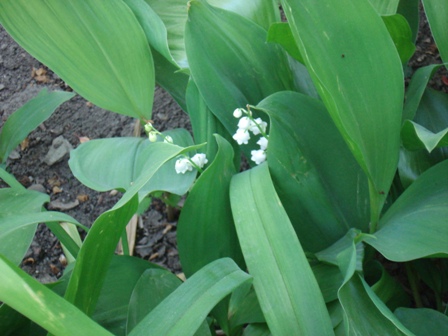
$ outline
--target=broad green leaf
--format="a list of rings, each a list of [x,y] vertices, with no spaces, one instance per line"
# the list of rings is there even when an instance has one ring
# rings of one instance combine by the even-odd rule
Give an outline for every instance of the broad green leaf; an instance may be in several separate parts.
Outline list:
[[[85,185],[97,191],[105,191],[115,189],[127,190],[140,175],[152,164],[154,144],[146,139],[136,138],[112,138],[92,140],[81,145],[71,153],[69,165],[74,175]],[[189,172],[184,175],[175,174],[175,160],[171,160],[161,169],[157,171],[155,175],[147,185],[139,191],[140,197],[144,197],[149,193],[157,190],[161,190],[180,195],[186,194],[195,178],[196,172]],[[190,134],[185,130],[180,129],[164,133],[173,137],[173,142],[185,147],[193,144]]]
[[[386,304],[389,309],[393,311],[397,308],[403,306],[409,306],[410,302],[410,297],[404,290],[401,284],[387,272],[385,268],[376,260],[372,260],[366,264],[364,268],[364,276],[367,282],[374,285],[370,286],[377,296]]]
[[[271,332],[276,335],[302,334],[307,335],[332,335],[332,329],[330,319],[321,293],[316,280],[289,219],[274,189],[266,163],[234,176],[231,181],[230,192],[231,205],[239,240],[249,271],[254,277],[254,287],[262,309]]]
[[[292,222],[303,247],[307,251],[316,252],[326,248],[345,235],[350,227],[355,227],[368,232],[369,215],[367,178],[349,150],[322,103],[319,101],[295,92],[280,92],[269,96],[256,107],[268,113],[271,119],[268,156],[267,160],[277,192]],[[333,149],[328,151],[329,145]]]
[[[4,169],[3,169],[0,164],[0,179],[2,180],[8,185],[12,188],[17,190],[24,189],[25,189],[23,185],[22,185],[16,180],[15,176],[9,173]]]
[[[129,7],[122,0],[113,0],[106,2],[92,0],[80,1],[70,0],[62,2],[55,0],[46,1],[2,0],[0,4],[0,22],[16,41],[33,56],[49,67],[77,92],[91,102],[105,109],[129,116],[150,119],[151,115],[155,82],[152,56],[143,31]]]
[[[81,335],[92,336],[113,335],[90,319],[77,308],[44,286],[0,255],[0,300],[13,308],[40,325],[51,333],[57,335]]]
[[[419,277],[425,284],[439,295],[443,294],[444,292],[448,291],[448,259],[425,259],[417,259],[411,263],[411,267],[415,270]]]
[[[407,120],[404,124],[401,131],[401,135],[404,147],[409,150],[415,150],[424,148],[430,153],[436,148],[448,146],[448,128],[445,129],[437,133],[434,133],[422,126],[414,122]]]
[[[262,27],[267,31],[272,24],[281,20],[280,16],[280,12],[278,6],[277,1],[269,0],[254,0],[250,1],[230,0],[208,0],[207,2],[211,5],[236,13],[256,23]]]
[[[148,335],[148,330],[150,335],[193,335],[205,319],[210,310],[222,299],[233,291],[240,285],[247,281],[251,281],[251,277],[239,269],[237,265],[229,258],[225,258],[217,260],[206,266],[196,273],[167,297],[167,298],[154,309],[131,331],[130,336]]]
[[[375,233],[375,237],[364,239],[367,243],[371,245],[388,259],[401,262],[412,260],[437,254],[448,255],[448,246],[445,241],[448,233],[448,161],[444,161],[431,168],[424,173],[413,183],[405,191],[388,210],[380,221],[379,230]]]
[[[396,47],[402,63],[406,64],[412,56],[416,49],[412,39],[412,32],[410,27],[407,21],[403,16],[399,14],[394,14],[396,15],[384,16],[382,18],[387,28]]]
[[[280,23],[275,23],[271,25],[268,32],[267,41],[268,42],[280,44],[292,57],[302,63],[304,63],[303,59],[293,37],[290,25],[285,22]]]
[[[93,314],[99,297],[104,280],[116,246],[117,245],[122,233],[129,221],[136,211],[138,206],[137,197],[133,199],[120,207],[116,206],[110,210],[103,213],[93,224],[87,235],[81,248],[65,294],[65,298],[68,302],[72,303],[89,316]]]
[[[112,209],[102,214],[95,222],[89,232],[81,248],[65,297],[88,314],[92,314],[96,304],[104,279],[108,267],[116,246],[124,229],[132,215],[136,212],[138,205],[136,197],[138,193],[154,176],[161,167],[169,160],[179,155],[196,149],[201,147],[201,145],[185,148],[161,142],[152,144],[152,154],[151,163],[134,182],[127,190],[122,197]],[[96,263],[91,263],[92,257]]]
[[[134,288],[143,274],[149,270],[158,270],[160,266],[135,257],[125,256],[113,256],[111,263],[106,275],[97,306],[92,316],[94,320],[115,335],[126,335],[126,325],[128,317],[128,310],[132,308],[132,305],[129,305]]]
[[[411,331],[417,336],[424,336],[428,335],[435,336],[443,336],[448,334],[448,316],[434,310],[426,308],[398,308],[394,313],[401,322]]]
[[[380,15],[393,15],[396,13],[398,5],[400,1],[398,0],[368,0]]]
[[[33,130],[49,117],[59,105],[73,97],[74,93],[59,91],[55,91],[48,93],[47,89],[43,89],[37,96],[29,101],[23,106],[12,114],[5,123],[0,133],[0,164],[8,158],[10,152]]]
[[[395,172],[398,160],[399,142],[399,134],[403,97],[403,75],[402,66],[395,47],[383,22],[367,0],[358,1],[344,0],[339,1],[325,0],[317,2],[313,0],[281,0],[297,44],[315,84],[330,114],[353,154],[368,176],[373,186],[371,193],[372,220],[376,221]],[[388,80],[384,81],[384,73],[388,73]]]
[[[415,44],[419,28],[420,15],[419,11],[420,1],[418,0],[400,0],[397,10],[397,13],[404,16],[408,22],[412,32],[412,40]]]
[[[233,162],[233,151],[231,145],[217,134],[216,139],[219,148],[214,161],[196,181],[185,202],[177,226],[178,247],[183,271],[188,277],[212,261],[225,257],[231,258],[244,270],[244,261],[238,241],[231,212],[229,196],[229,189],[231,178],[236,172]]]
[[[448,62],[448,20],[445,19],[448,17],[448,7],[445,0],[423,0],[422,2],[428,21],[433,36],[438,48],[441,57],[444,62]]]
[[[355,274],[347,283],[343,285],[339,291],[339,297],[345,316],[345,335],[414,335],[407,330],[386,306],[376,296],[372,290],[359,275]]]
[[[180,279],[170,272],[166,270],[149,269],[141,275],[134,287],[129,302],[129,308],[126,329],[127,334],[151,311],[170,294],[182,283]]]
[[[234,159],[236,163],[236,167],[239,167],[240,154],[239,147],[230,137],[223,126],[220,122],[207,106],[203,98],[200,94],[196,84],[190,78],[186,93],[186,98],[189,115],[192,126],[194,138],[196,143],[207,143],[205,152],[209,162],[212,162],[218,150],[218,145],[215,139],[214,134],[216,133],[226,137],[228,141],[234,144],[233,148],[235,153]]]
[[[200,1],[190,1],[188,16],[185,32],[185,44],[192,77],[207,105],[225,127],[230,134],[234,134],[237,127],[237,122],[232,114],[235,108],[257,103],[267,96],[275,92],[292,88],[292,78],[286,56],[280,47],[274,44],[266,44],[266,31],[256,24],[235,13],[212,7]]]
[[[342,284],[344,279],[338,267],[321,262],[312,265],[312,270],[315,277],[318,283],[324,299],[326,303],[330,302],[337,299],[337,292]]]
[[[403,110],[403,121],[407,119],[413,120],[418,110],[421,101],[426,89],[427,85],[429,81],[438,69],[443,65],[438,64],[436,65],[431,65],[417,69],[412,78],[406,93],[405,99],[406,98]]]
[[[187,20],[187,7],[188,9],[187,1],[183,0],[173,0],[169,2],[169,6],[167,6],[166,0],[145,0],[146,2],[164,23],[166,30],[168,46],[172,59],[176,62],[179,68],[188,68],[188,62],[185,51],[184,35],[185,33],[185,24]],[[166,53],[162,53],[165,57]]]
[[[272,335],[267,325],[268,324],[260,323],[256,323],[254,324],[250,324],[244,329],[243,336],[270,336]]]
[[[23,214],[23,205],[22,200],[26,204],[30,204],[30,209],[32,209],[33,203],[42,204],[42,201],[46,202],[45,197],[41,198],[43,194],[38,195],[33,192],[24,197],[17,197],[17,193],[13,195],[6,193],[6,196],[11,198],[3,204],[13,205],[14,200],[20,201],[20,206],[10,208],[14,211],[10,215],[0,216],[0,241],[1,243],[0,252],[12,260],[16,260],[18,265],[22,259],[20,256],[25,254],[33,239],[37,224],[45,222],[48,227],[67,248],[72,255],[76,257],[79,250],[79,246],[75,242],[59,224],[61,222],[66,222],[74,224],[87,232],[88,228],[79,223],[71,217],[63,213],[57,212],[32,212]],[[0,192],[0,200],[5,195],[3,191],[9,189],[2,189]],[[41,207],[37,211],[41,211]]]
[[[241,326],[248,323],[264,323],[266,322],[255,292],[253,287],[250,283],[247,289],[242,286],[235,291],[232,295],[229,306],[228,315],[232,331],[234,331],[236,327]]]
[[[148,42],[151,47],[151,51],[153,56],[155,73],[157,83],[170,93],[172,96],[184,110],[186,109],[185,98],[185,91],[188,80],[188,75],[178,71],[180,68],[176,61],[172,56],[168,43],[168,33],[164,23],[161,19],[148,3],[148,1],[142,0],[125,0],[125,2],[130,8],[143,29]],[[169,8],[173,11],[172,0]],[[181,15],[181,22],[184,22],[184,20]]]
[[[49,196],[35,191],[27,190],[23,188],[19,189],[4,188],[0,190],[0,253],[9,259],[14,265],[19,265],[31,244],[39,222],[34,222],[30,225],[22,225],[18,222],[14,220],[16,215],[29,213],[31,218],[41,211],[44,203],[49,202]]]

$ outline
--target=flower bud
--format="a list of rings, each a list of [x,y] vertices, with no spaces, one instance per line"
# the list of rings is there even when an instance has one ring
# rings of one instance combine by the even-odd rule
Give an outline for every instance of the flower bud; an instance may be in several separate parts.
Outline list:
[[[241,117],[243,113],[243,109],[239,108],[238,108],[234,110],[233,115],[235,118],[239,118]]]
[[[148,137],[150,142],[156,142],[157,140],[157,134],[154,132],[149,132]]]
[[[144,125],[144,129],[146,133],[149,133],[154,130],[154,128],[151,123],[147,123]]]
[[[165,135],[164,142],[167,143],[168,143],[172,144],[173,142],[173,140],[171,136],[167,135],[166,137]]]

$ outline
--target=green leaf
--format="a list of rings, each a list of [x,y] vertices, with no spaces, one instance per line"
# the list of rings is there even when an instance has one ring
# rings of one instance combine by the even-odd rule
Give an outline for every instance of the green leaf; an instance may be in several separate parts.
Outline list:
[[[424,148],[430,153],[436,148],[448,146],[448,128],[445,129],[435,134],[424,127],[414,122],[407,120],[404,124],[401,131],[401,135],[404,147],[409,150],[415,150]]]
[[[317,2],[313,0],[282,0],[283,7],[297,44],[315,84],[330,114],[353,154],[368,176],[375,190],[371,192],[373,217],[376,221],[385,198],[385,191],[389,190],[397,165],[399,146],[399,134],[403,97],[403,75],[402,66],[395,47],[383,22],[368,1],[343,0],[339,1],[325,0]],[[384,73],[388,73],[388,80],[384,81]]]
[[[240,285],[247,281],[251,281],[251,277],[239,269],[237,265],[230,259],[225,258],[217,260],[206,266],[196,273],[173,292],[136,326],[129,335],[131,336],[148,335],[148,330],[150,330],[152,335],[193,335],[207,316],[208,312],[222,299],[233,291]]]
[[[437,254],[448,255],[448,246],[445,241],[448,234],[448,227],[447,223],[448,213],[448,161],[444,161],[431,168],[421,175],[396,201],[388,210],[380,222],[379,229],[372,238],[366,238],[365,241],[376,249],[388,259],[401,262],[412,260]]]
[[[49,67],[77,92],[91,102],[105,109],[129,116],[150,119],[151,115],[155,82],[152,56],[143,31],[129,7],[120,0],[111,0],[106,3],[93,0],[80,1],[70,0],[63,3],[57,0],[45,1],[41,0],[30,2],[26,0],[1,0],[0,5],[0,22],[16,41],[33,56]]]
[[[200,1],[190,1],[188,16],[185,32],[185,44],[192,77],[207,105],[225,127],[230,134],[235,133],[237,123],[232,114],[235,108],[257,103],[267,96],[275,92],[292,88],[292,77],[287,63],[287,59],[280,47],[274,44],[266,44],[266,31],[256,24],[235,13],[212,7]]]
[[[138,205],[136,196],[139,192],[155,175],[160,168],[169,160],[183,153],[194,150],[202,146],[201,145],[184,148],[166,143],[161,142],[152,144],[152,156],[151,163],[134,182],[127,190],[122,197],[112,209],[102,214],[95,222],[89,232],[81,248],[65,297],[88,314],[92,313],[95,307],[105,275],[116,246],[124,229],[132,215],[136,212]],[[91,263],[92,257],[96,263]]]
[[[244,329],[243,336],[270,336],[272,335],[267,325],[267,324],[260,323],[256,323],[254,324],[250,324]]]
[[[380,15],[393,15],[396,13],[398,5],[400,1],[398,0],[368,0]]]
[[[254,0],[250,1],[228,0],[208,0],[207,2],[211,5],[236,13],[256,23],[262,27],[267,31],[272,24],[281,20],[280,16],[280,12],[276,1],[270,0]]]
[[[305,63],[296,44],[289,24],[281,22],[283,23],[275,23],[271,25],[268,32],[267,41],[268,42],[280,44],[291,56],[300,62]]]
[[[367,178],[349,150],[322,103],[319,101],[295,92],[280,92],[269,96],[256,107],[268,113],[271,118],[268,155],[267,159],[275,187],[302,244],[306,251],[316,252],[324,249],[346,234],[350,227],[356,227],[364,231],[368,231],[369,215]],[[344,202],[336,201],[343,198]],[[328,150],[330,145],[333,150]]]
[[[332,334],[331,322],[320,290],[297,237],[276,193],[266,163],[234,176],[231,182],[230,191],[231,206],[240,243],[249,271],[254,277],[254,287],[267,322],[272,333],[278,335],[302,334],[307,335],[321,335]]]
[[[48,93],[47,89],[43,89],[37,96],[29,101],[23,106],[12,114],[5,123],[0,133],[0,163],[4,162],[8,157],[10,152],[33,130],[49,117],[59,105],[73,97],[74,93],[59,91],[55,91]]]
[[[129,301],[129,309],[126,330],[127,334],[150,312],[170,294],[178,287],[182,284],[181,280],[173,274],[167,270],[149,269],[143,273],[136,283]]]
[[[440,63],[435,65],[431,65],[417,69],[412,78],[408,88],[406,92],[405,101],[403,112],[403,121],[407,119],[413,120],[419,107],[421,101],[426,89],[427,85],[429,81],[435,73],[442,65]]]
[[[448,63],[448,22],[446,19],[448,15],[448,7],[444,0],[423,0],[422,2],[428,21],[433,36],[438,48],[441,57],[444,63]]]
[[[213,162],[198,179],[190,192],[182,209],[177,228],[178,246],[183,271],[188,277],[212,261],[225,257],[231,258],[244,270],[244,261],[238,241],[231,212],[229,196],[229,189],[231,178],[236,172],[233,162],[233,150],[229,143],[217,134],[216,139],[219,149]]]
[[[416,309],[406,308],[398,308],[394,313],[403,324],[411,331],[417,336],[424,336],[428,335],[435,336],[443,336],[448,334],[448,317],[440,312],[431,309],[423,308]]]
[[[399,14],[394,14],[396,15],[384,16],[382,18],[391,36],[396,47],[402,63],[405,64],[407,63],[414,53],[416,48],[413,42],[412,37],[412,32],[410,27],[407,21],[403,16]]]
[[[128,310],[134,307],[129,303],[135,287],[142,275],[149,271],[154,271],[159,270],[160,266],[135,257],[125,256],[120,256],[114,255],[111,261],[97,305],[92,317],[97,322],[115,335],[126,335],[126,325],[128,317]]]
[[[375,294],[372,290],[361,277],[355,274],[347,283],[343,285],[339,291],[339,297],[345,316],[345,321],[346,335],[414,335],[407,330],[393,314]]]
[[[397,10],[397,13],[404,16],[408,22],[412,32],[412,40],[415,44],[419,28],[420,15],[419,11],[420,1],[418,0],[400,0]]]
[[[70,153],[69,165],[74,175],[85,185],[97,191],[105,191],[115,189],[127,190],[134,182],[152,163],[154,150],[154,144],[146,139],[136,138],[111,138],[105,139],[91,140],[81,145]],[[140,190],[140,197],[144,197],[149,193],[157,190],[161,190],[180,195],[186,194],[195,178],[196,172],[189,172],[183,175],[176,174],[174,159],[161,168],[146,186]],[[194,144],[187,130],[180,129],[164,133],[170,135],[175,143],[185,147]]]
[[[29,213],[31,217],[35,216],[37,212],[40,212],[44,203],[49,202],[49,196],[35,191],[27,190],[23,188],[19,189],[4,188],[0,190],[0,253],[9,259],[14,265],[19,265],[31,244],[35,234],[38,222],[34,222],[30,225],[22,225],[14,219],[18,214]]]
[[[13,308],[40,325],[51,333],[57,335],[81,335],[92,336],[113,335],[87,317],[78,309],[34,279],[0,255],[0,272],[1,276],[0,287],[0,300]]]
[[[15,176],[9,173],[4,169],[0,166],[0,179],[2,180],[8,185],[12,188],[17,190],[24,189],[25,189],[23,185],[22,185],[16,180]]]

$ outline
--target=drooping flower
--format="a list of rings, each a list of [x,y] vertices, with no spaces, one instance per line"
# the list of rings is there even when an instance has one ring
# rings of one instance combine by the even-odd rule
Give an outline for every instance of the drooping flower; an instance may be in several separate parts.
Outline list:
[[[199,154],[195,154],[191,159],[191,161],[195,164],[200,168],[202,168],[208,161],[206,157],[206,154],[202,153],[197,153]]]
[[[241,117],[243,113],[243,109],[239,108],[238,108],[234,110],[233,115],[235,118],[239,118]]]
[[[148,137],[150,142],[156,142],[157,140],[157,135],[156,133],[151,131],[151,132],[148,133]]]
[[[149,123],[149,122],[145,124],[144,127],[146,133],[149,133],[154,130],[154,128],[151,123]]]
[[[248,144],[249,138],[250,140],[250,135],[248,131],[242,128],[239,128],[235,134],[233,135],[233,139],[236,140],[239,145],[246,144]]]
[[[186,158],[180,158],[182,159],[178,159],[175,164],[175,169],[177,174],[184,174],[188,171],[192,171],[193,167],[190,161]]]
[[[261,150],[252,150],[251,153],[251,160],[253,161],[258,165],[262,163],[266,160],[266,154],[264,150],[260,149]]]
[[[166,135],[164,139],[165,144],[166,143],[168,143],[172,144],[173,142],[173,140],[171,136],[167,135]]]
[[[267,123],[262,120],[261,118],[258,118],[254,120],[250,126],[250,131],[255,135],[257,135],[261,133],[260,131],[260,127],[261,129],[264,134],[266,131]]]
[[[238,124],[238,128],[241,129],[246,130],[250,129],[253,125],[253,124],[252,120],[248,117],[243,117],[239,120]]]
[[[268,141],[265,137],[261,137],[257,142],[258,145],[260,145],[261,150],[266,150],[268,146]]]

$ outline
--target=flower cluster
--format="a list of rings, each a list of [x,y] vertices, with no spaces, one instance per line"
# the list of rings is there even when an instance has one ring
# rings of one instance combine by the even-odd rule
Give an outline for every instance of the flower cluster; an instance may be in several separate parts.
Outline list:
[[[250,137],[250,132],[254,135],[262,135],[257,142],[258,145],[260,145],[260,150],[251,150],[251,160],[255,162],[258,165],[266,160],[266,153],[268,145],[268,136],[266,133],[267,123],[260,118],[254,119],[250,110],[251,109],[246,110],[241,108],[234,109],[233,116],[238,119],[239,119],[237,132],[233,135],[233,139],[236,140],[239,145],[248,144]]]
[[[188,171],[192,171],[194,167],[200,171],[201,171],[201,169],[208,161],[205,154],[201,153],[197,153],[199,154],[195,154],[192,158],[186,157],[177,160],[175,164],[175,169],[177,174],[184,174]]]
[[[157,137],[158,135],[162,137],[163,138],[165,143],[173,143],[173,140],[171,136],[163,134],[156,129],[154,127],[150,122],[147,122],[144,126],[145,132],[147,133],[149,141],[151,142],[155,142],[157,141]]]
[[[199,153],[190,158],[185,156],[177,160],[175,164],[175,169],[177,174],[184,174],[188,171],[192,171],[194,168],[201,172],[204,165],[208,163],[206,156],[207,154]],[[150,142],[156,142],[158,136],[161,136],[164,140],[165,143],[173,144],[173,140],[171,136],[163,134],[156,129],[151,123],[152,122],[147,122],[144,126],[145,131],[147,134]]]

